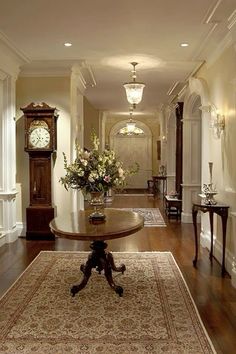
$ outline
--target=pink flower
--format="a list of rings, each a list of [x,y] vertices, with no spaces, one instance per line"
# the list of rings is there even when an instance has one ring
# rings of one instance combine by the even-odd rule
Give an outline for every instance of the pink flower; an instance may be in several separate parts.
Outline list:
[[[109,183],[111,179],[110,176],[105,176],[104,179],[105,182],[108,183]]]

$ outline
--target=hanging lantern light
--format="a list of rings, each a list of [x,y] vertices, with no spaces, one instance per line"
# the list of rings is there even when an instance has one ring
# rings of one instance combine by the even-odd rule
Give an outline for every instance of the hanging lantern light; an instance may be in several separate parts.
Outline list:
[[[138,65],[138,63],[136,62],[132,62],[131,64],[133,67],[132,73],[132,77],[133,81],[123,84],[124,87],[126,91],[126,94],[128,102],[135,108],[137,104],[141,102],[143,93],[143,90],[145,86],[145,84],[141,82],[137,82],[136,79],[137,78],[136,71],[136,65]]]

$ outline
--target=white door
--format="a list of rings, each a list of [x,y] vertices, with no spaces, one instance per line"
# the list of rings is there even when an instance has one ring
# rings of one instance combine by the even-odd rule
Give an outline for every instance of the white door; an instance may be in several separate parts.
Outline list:
[[[125,168],[128,168],[133,165],[134,165],[136,161],[139,165],[139,172],[128,178],[128,183],[127,188],[147,188],[147,181],[150,177],[151,173],[151,168],[152,158],[149,149],[148,138],[144,136],[123,136],[115,135],[113,142],[114,146],[112,148],[116,153],[120,160],[122,161]]]

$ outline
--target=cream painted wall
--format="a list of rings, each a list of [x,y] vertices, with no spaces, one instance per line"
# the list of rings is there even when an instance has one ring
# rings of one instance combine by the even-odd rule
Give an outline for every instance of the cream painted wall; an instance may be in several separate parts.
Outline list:
[[[226,204],[230,205],[230,211],[235,213],[236,207],[236,166],[235,162],[236,140],[236,54],[235,48],[232,46],[226,50],[212,65],[205,64],[201,69],[196,76],[204,79],[207,83],[209,91],[210,103],[214,104],[221,114],[225,114],[225,130],[221,138],[217,140],[210,133],[209,146],[210,161],[213,161],[213,180],[219,193],[216,199]],[[227,233],[227,248],[231,253],[236,254],[236,244],[234,240],[235,236],[233,233],[232,221],[230,217],[228,224]],[[216,225],[217,239],[221,241],[221,223],[218,217]],[[203,168],[208,168],[208,161],[203,161]],[[209,181],[203,181],[203,183],[209,183]]]
[[[16,85],[16,162],[17,166],[16,171],[16,179],[17,183],[21,184],[22,191],[21,192],[22,198],[19,202],[19,209],[21,206],[23,220],[17,220],[17,222],[25,222],[26,214],[26,208],[29,204],[29,162],[28,153],[24,152],[24,121],[22,112],[19,107],[24,107],[33,102],[37,103],[41,102],[45,102],[49,105],[58,109],[59,115],[57,122],[57,151],[53,157],[52,188],[52,199],[55,206],[57,215],[61,214],[67,210],[70,210],[70,195],[59,182],[59,178],[64,175],[64,165],[62,152],[65,152],[69,161],[70,157],[70,79],[65,77],[61,78],[48,78],[31,77],[29,78],[18,78]],[[22,214],[19,210],[17,214],[19,218]]]
[[[135,117],[134,120],[143,122],[145,124],[149,127],[152,133],[152,155],[153,159],[152,164],[153,174],[157,174],[159,169],[159,162],[157,159],[157,142],[160,136],[160,126],[159,122],[157,118],[147,118]],[[110,132],[113,126],[120,121],[124,120],[122,119],[117,117],[115,117],[109,116],[106,121],[105,134],[106,138],[105,140],[106,144],[110,144],[109,140]],[[123,119],[127,120],[127,116]]]
[[[99,135],[99,111],[94,108],[84,96],[84,143],[84,147],[91,149],[91,133],[94,131],[98,137]]]

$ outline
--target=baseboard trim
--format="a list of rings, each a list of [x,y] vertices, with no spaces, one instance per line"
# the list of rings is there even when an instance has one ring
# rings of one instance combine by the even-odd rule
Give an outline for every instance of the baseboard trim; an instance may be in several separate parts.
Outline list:
[[[18,222],[17,221],[16,226],[18,233],[18,237],[25,237],[26,233],[26,223],[20,222]]]
[[[222,243],[217,240],[215,235],[213,235],[213,250],[214,258],[216,258],[219,263],[222,264]],[[211,242],[211,238],[210,231],[206,232],[202,231],[200,234],[200,243],[202,246],[202,247],[206,248],[210,251]],[[232,264],[234,257],[234,256],[230,251],[226,249],[225,252],[225,267],[227,271],[231,276],[232,273]]]
[[[16,228],[15,227],[12,231],[4,232],[3,231],[1,235],[0,236],[0,247],[7,243],[11,243],[17,240],[18,238],[18,233]]]

